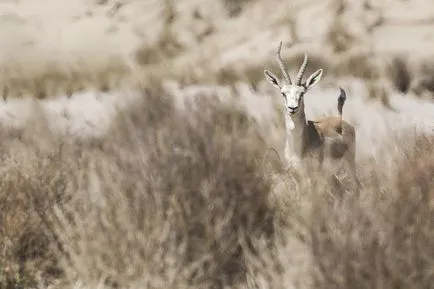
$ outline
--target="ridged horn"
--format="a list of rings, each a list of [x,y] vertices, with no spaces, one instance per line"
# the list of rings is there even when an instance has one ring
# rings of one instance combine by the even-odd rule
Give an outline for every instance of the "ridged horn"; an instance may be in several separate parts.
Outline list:
[[[304,60],[297,75],[296,84],[297,85],[301,85],[301,81],[302,79],[307,66],[308,60],[307,54],[305,52],[304,59]]]
[[[292,84],[289,74],[285,66],[281,55],[282,42],[281,40],[277,51],[277,59],[279,67],[282,73],[285,80],[288,84]]]

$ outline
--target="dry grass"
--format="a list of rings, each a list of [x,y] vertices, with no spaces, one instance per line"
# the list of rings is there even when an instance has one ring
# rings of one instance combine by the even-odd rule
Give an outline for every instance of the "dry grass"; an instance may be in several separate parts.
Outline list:
[[[297,172],[282,172],[272,158],[266,158],[269,144],[255,122],[246,113],[230,104],[208,101],[202,96],[187,105],[186,111],[176,109],[170,95],[155,85],[144,92],[143,102],[119,117],[117,124],[107,138],[98,142],[61,142],[42,129],[37,135],[28,130],[19,141],[4,133],[0,194],[2,252],[0,256],[1,285],[10,288],[29,288],[37,283],[41,288],[51,283],[62,289],[78,285],[83,287],[208,288],[255,286],[259,288],[286,288],[298,280],[313,284],[314,288],[404,288],[427,288],[433,282],[434,248],[433,182],[430,177],[434,174],[433,136],[405,133],[406,142],[392,140],[389,146],[400,146],[394,154],[395,171],[385,171],[382,160],[364,160],[359,164],[358,172],[363,187],[358,195],[346,188],[342,198],[338,199],[336,189],[321,176],[301,179]],[[295,236],[301,249],[291,248]],[[302,273],[294,275],[294,269],[306,266]],[[47,141],[41,147],[41,138]]]
[[[5,197],[11,210],[3,212],[6,219],[15,219],[15,225],[7,226],[3,237],[11,240],[11,245],[17,250],[29,243],[41,252],[34,254],[35,258],[44,259],[49,247],[36,245],[48,236],[58,248],[58,256],[69,280],[79,279],[91,285],[102,280],[107,284],[129,285],[139,282],[147,288],[176,288],[190,286],[203,288],[218,284],[232,284],[242,282],[246,265],[245,254],[257,254],[250,244],[256,240],[272,236],[272,211],[267,202],[272,183],[262,166],[264,161],[265,142],[246,113],[219,103],[200,102],[185,113],[176,111],[170,98],[161,91],[149,91],[145,103],[119,120],[119,127],[115,128],[111,138],[96,147],[91,144],[72,144],[62,143],[60,147],[54,141],[52,152],[48,155],[29,150],[34,162],[29,169],[24,159],[14,167],[8,166],[3,180]],[[33,243],[21,236],[31,228],[42,235]],[[12,172],[23,168],[29,175],[16,177]],[[12,263],[24,264],[26,260],[4,256]],[[26,230],[30,217],[36,223]],[[16,198],[21,198],[26,206],[20,204]],[[31,272],[27,276],[37,277]],[[18,187],[22,182],[25,189]],[[21,220],[17,215],[24,214]]]
[[[341,203],[325,201],[323,197],[313,196],[312,213],[302,227],[302,239],[309,248],[312,259],[311,270],[315,288],[428,288],[433,281],[434,255],[434,221],[434,184],[432,178],[434,171],[434,155],[431,148],[434,142],[433,136],[420,135],[416,137],[414,146],[395,159],[397,171],[391,172],[391,179],[382,177],[381,164],[371,165],[370,170],[366,167],[360,168],[364,181],[360,195],[348,195]]]
[[[73,173],[67,170],[68,166],[52,159],[55,151],[51,153],[46,151],[54,148],[55,139],[50,135],[48,130],[42,129],[36,132],[34,127],[29,130],[20,131],[18,138],[10,134],[6,129],[2,129],[2,163],[0,188],[0,223],[2,228],[0,232],[1,246],[0,267],[0,288],[30,288],[38,284],[42,285],[62,275],[62,269],[58,266],[57,259],[52,249],[52,235],[44,225],[44,212],[50,205],[60,198],[63,188],[67,181],[67,175]],[[39,123],[43,119],[38,119]]]
[[[114,88],[125,79],[129,77],[131,71],[124,61],[118,57],[114,56],[94,61],[87,59],[71,59],[67,62],[62,62],[48,61],[42,65],[30,65],[23,67],[17,63],[12,62],[2,68],[0,87],[3,99],[31,96],[39,99],[43,99],[55,97],[59,95],[70,95],[75,92],[82,91],[88,89],[96,89],[102,91],[108,91]]]
[[[89,154],[86,161],[90,171],[87,183],[93,188],[91,196],[89,187],[85,186],[69,206],[75,207],[80,201],[89,205],[84,213],[75,215],[73,224],[64,215],[58,236],[73,243],[66,249],[72,261],[72,267],[82,280],[93,282],[103,278],[124,286],[138,281],[147,288],[168,288],[182,286],[198,286],[203,288],[212,284],[231,284],[242,279],[242,273],[245,269],[245,250],[240,245],[273,233],[268,220],[271,211],[266,202],[272,184],[261,168],[263,161],[263,143],[246,115],[219,104],[209,106],[204,103],[184,114],[177,112],[164,94],[151,93],[142,107],[133,112],[133,116],[128,116],[112,143],[98,157],[99,161]],[[113,180],[107,183],[106,178]]]
[[[394,86],[399,91],[403,93],[407,93],[409,91],[412,80],[412,75],[410,71],[409,64],[405,61],[404,57],[395,57],[392,61],[388,68],[388,73]]]
[[[417,95],[422,96],[427,95],[428,98],[434,98],[434,62],[431,60],[426,60],[416,67],[414,74],[415,74],[415,79],[412,83],[411,90],[413,92]]]

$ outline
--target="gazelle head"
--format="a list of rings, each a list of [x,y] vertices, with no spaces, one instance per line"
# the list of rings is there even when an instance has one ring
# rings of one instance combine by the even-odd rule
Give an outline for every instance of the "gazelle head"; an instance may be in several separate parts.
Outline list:
[[[314,85],[319,81],[322,75],[323,69],[318,69],[317,71],[310,75],[308,79],[304,82],[302,82],[303,75],[306,69],[308,60],[306,53],[302,64],[297,75],[296,81],[293,85],[287,69],[284,64],[281,54],[282,42],[280,42],[277,52],[277,59],[279,66],[284,78],[283,83],[271,72],[267,70],[264,70],[265,78],[272,84],[280,90],[281,94],[284,99],[285,106],[287,111],[289,115],[294,115],[298,113],[304,106],[304,94]]]

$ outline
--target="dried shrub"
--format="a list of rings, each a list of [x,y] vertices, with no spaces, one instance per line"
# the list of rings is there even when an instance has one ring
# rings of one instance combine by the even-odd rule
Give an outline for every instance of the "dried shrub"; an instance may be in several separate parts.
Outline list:
[[[388,86],[386,81],[382,79],[378,79],[380,80],[366,80],[366,84],[368,92],[368,100],[371,100],[378,101],[388,108],[392,108],[391,104],[390,103]]]
[[[206,38],[210,36],[215,33],[216,29],[214,25],[211,23],[207,23],[205,28],[196,35],[196,39],[199,43],[204,41],[205,39]]]
[[[170,31],[162,32],[161,36],[155,44],[148,45],[144,45],[138,49],[135,53],[135,59],[139,65],[145,65],[158,64],[165,60],[176,56],[182,49],[181,45]]]
[[[178,288],[188,286],[207,288],[245,282],[246,255],[256,255],[253,245],[258,238],[270,238],[273,233],[272,221],[273,211],[266,200],[273,184],[263,168],[264,160],[265,142],[246,113],[235,108],[215,101],[208,102],[199,97],[196,103],[188,103],[188,110],[180,111],[175,108],[171,98],[157,89],[148,93],[142,104],[126,115],[112,134],[112,139],[101,152],[85,151],[79,182],[80,186],[63,210],[58,210],[51,225],[64,246],[70,261],[68,272],[88,284],[94,284],[103,279],[109,284],[116,284],[123,287],[137,282],[148,288]],[[86,204],[85,210],[77,211],[78,204]]]
[[[79,61],[73,65],[66,63],[49,62],[45,65],[41,67],[22,67],[18,64],[11,63],[9,67],[3,69],[0,84],[4,99],[28,96],[32,96],[38,99],[43,99],[55,97],[64,94],[70,95],[74,92],[81,91],[87,88],[94,88],[103,91],[109,90],[116,86],[120,81],[127,78],[130,74],[130,70],[122,60],[113,57],[105,63],[92,63],[92,61]]]
[[[65,189],[65,185],[68,180],[66,167],[64,161],[53,162],[52,156],[41,153],[34,147],[26,147],[26,153],[22,153],[23,145],[19,143],[18,148],[12,148],[3,159],[3,166],[1,171],[0,194],[0,234],[2,249],[0,256],[0,287],[5,288],[35,288],[36,284],[44,286],[63,275],[62,270],[58,263],[58,256],[54,254],[53,247],[56,243],[52,238],[50,231],[45,226],[44,217],[47,209],[60,200]]]
[[[392,61],[388,68],[388,74],[394,87],[399,91],[403,93],[407,93],[410,87],[411,82],[412,78],[408,64],[403,57],[395,57]]]
[[[2,180],[0,184],[0,237],[1,241],[0,266],[0,287],[5,288],[13,288],[23,283],[19,280],[26,280],[26,282],[35,283],[35,277],[34,272],[29,272],[24,263],[29,255],[33,255],[35,259],[46,247],[46,237],[41,229],[41,224],[32,207],[32,204],[26,195],[25,191],[29,184],[25,182],[18,172],[3,170],[1,174]],[[31,254],[25,251],[33,251]]]
[[[253,0],[222,0],[223,2],[223,4],[227,12],[230,17],[235,17],[239,16],[242,12],[244,7],[250,2]]]
[[[343,15],[348,7],[348,4],[343,0],[336,0],[331,3],[333,12],[332,21],[331,25],[329,26],[328,31],[325,36],[325,43],[331,47],[334,53],[341,53],[347,51],[352,48],[356,40],[355,37],[351,34],[347,28],[347,24],[343,20]]]
[[[218,84],[233,86],[236,82],[241,80],[240,76],[238,74],[234,69],[228,68],[222,68],[217,72],[215,77]]]
[[[177,17],[177,13],[174,4],[172,0],[164,0],[163,19],[163,25],[162,30],[156,42],[151,44],[143,44],[135,53],[135,59],[139,65],[147,65],[158,64],[165,60],[176,56],[183,50],[183,46],[181,45],[172,29],[172,25],[173,26]]]
[[[353,46],[355,42],[355,38],[350,34],[346,28],[345,23],[344,25],[341,21],[335,20],[331,26],[327,34],[325,43],[331,47],[333,52],[337,53],[341,53],[349,50]]]
[[[352,51],[339,56],[339,59],[336,65],[335,69],[337,76],[347,76],[349,75],[366,80],[370,80],[377,79],[380,75],[380,71],[375,64],[374,55],[369,52],[359,51]]]
[[[363,187],[360,196],[349,195],[341,202],[325,202],[322,197],[312,197],[313,204],[303,240],[309,249],[312,258],[311,271],[315,288],[371,288],[380,286],[382,288],[428,288],[433,281],[434,255],[434,210],[432,206],[434,198],[434,184],[432,178],[434,171],[434,155],[432,149],[434,139],[432,135],[419,135],[411,149],[403,149],[402,154],[395,157],[396,167],[392,179],[377,179],[375,170],[382,171],[381,162],[361,168],[363,179]]]
[[[430,60],[425,60],[423,64],[419,66],[416,73],[417,77],[413,83],[411,89],[416,95],[421,96],[428,95],[428,97],[434,98],[434,62]]]

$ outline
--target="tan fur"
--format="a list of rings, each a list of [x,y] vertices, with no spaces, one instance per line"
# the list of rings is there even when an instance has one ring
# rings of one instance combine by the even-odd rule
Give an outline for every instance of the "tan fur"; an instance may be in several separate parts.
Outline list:
[[[305,149],[302,157],[309,170],[313,169],[312,165],[317,166],[323,170],[326,170],[333,174],[337,174],[343,169],[348,173],[353,180],[358,183],[355,170],[356,134],[354,127],[339,117],[331,116],[313,121],[307,121],[307,133],[304,137],[303,145]]]
[[[355,130],[353,126],[347,122],[341,119],[341,117],[335,117],[331,116],[317,120],[313,122],[315,127],[319,133],[323,137],[337,137],[341,135],[345,136],[346,140],[350,141],[355,139]]]

